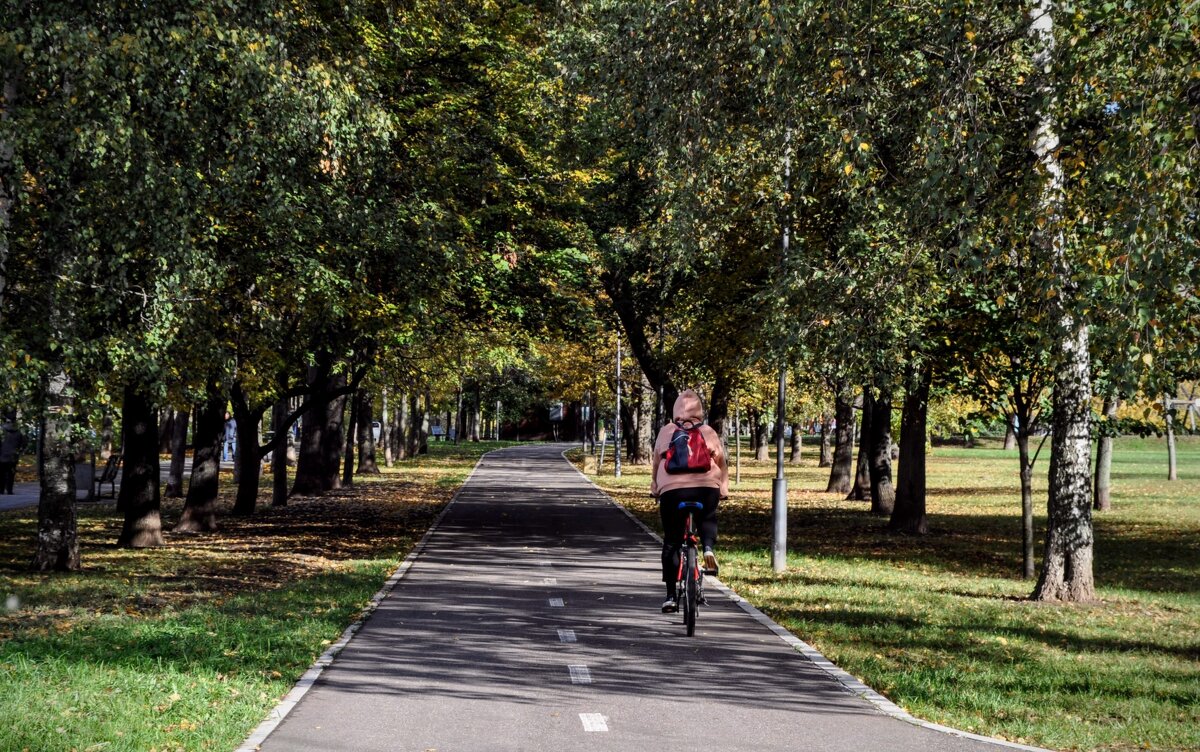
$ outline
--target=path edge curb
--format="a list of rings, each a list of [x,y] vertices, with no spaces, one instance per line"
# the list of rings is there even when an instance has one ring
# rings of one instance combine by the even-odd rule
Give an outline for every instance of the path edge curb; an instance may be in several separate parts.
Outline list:
[[[964,731],[916,718],[881,694],[836,665],[817,650],[793,634],[750,603],[718,579],[705,577],[705,581],[714,583],[716,588],[757,622],[769,630],[827,675],[836,681],[846,690],[873,705],[883,714],[910,724],[957,737],[984,742],[1011,749],[1024,750],[1028,752],[1054,752],[1046,748],[1031,746]],[[663,543],[661,536],[625,507],[600,488],[594,480],[580,470],[566,457],[567,449],[562,452],[563,460],[606,499],[659,544]]]
[[[358,618],[344,630],[337,642],[329,646],[306,671],[290,690],[234,752],[258,752],[262,744],[296,706],[312,687],[323,672],[361,629],[381,603],[404,577],[425,549],[429,540],[436,531],[462,491],[472,479],[482,462],[492,452],[486,452],[478,461],[421,538],[359,614]]]

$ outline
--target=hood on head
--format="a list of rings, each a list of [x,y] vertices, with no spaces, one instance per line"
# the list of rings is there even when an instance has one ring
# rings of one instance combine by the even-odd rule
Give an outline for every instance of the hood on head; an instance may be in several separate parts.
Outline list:
[[[681,422],[701,423],[704,418],[704,409],[703,404],[699,396],[694,390],[687,389],[679,393],[673,408],[673,420]]]

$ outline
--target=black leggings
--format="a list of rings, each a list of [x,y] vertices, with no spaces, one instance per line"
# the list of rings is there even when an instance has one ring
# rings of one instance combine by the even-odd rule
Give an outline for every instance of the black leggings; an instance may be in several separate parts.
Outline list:
[[[688,511],[694,512],[694,521],[698,525],[702,547],[714,547],[717,539],[717,519],[716,512],[719,501],[719,490],[711,487],[695,487],[670,490],[660,494],[659,504],[664,533],[662,556],[663,580],[672,590],[678,571],[686,515]],[[677,505],[685,501],[695,501],[703,504],[703,510],[680,510]]]

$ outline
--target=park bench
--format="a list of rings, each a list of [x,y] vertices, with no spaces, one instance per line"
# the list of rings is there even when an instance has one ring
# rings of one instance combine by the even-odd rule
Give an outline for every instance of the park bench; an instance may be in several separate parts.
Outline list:
[[[116,498],[115,481],[122,462],[122,453],[112,453],[109,457],[100,475],[95,479],[96,487],[96,498],[105,498],[101,493],[102,485],[106,482],[110,484],[110,494],[107,498]]]

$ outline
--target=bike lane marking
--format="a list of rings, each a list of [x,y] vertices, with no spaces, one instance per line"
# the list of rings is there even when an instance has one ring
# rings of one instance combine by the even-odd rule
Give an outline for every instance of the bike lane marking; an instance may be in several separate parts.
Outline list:
[[[598,713],[580,713],[579,716],[584,728],[585,732],[608,732],[607,717]]]
[[[550,607],[559,608],[563,608],[565,605],[564,599],[560,598],[550,598],[549,603]]]
[[[589,668],[585,665],[569,665],[568,667],[572,683],[575,684],[592,684],[592,679]]]

